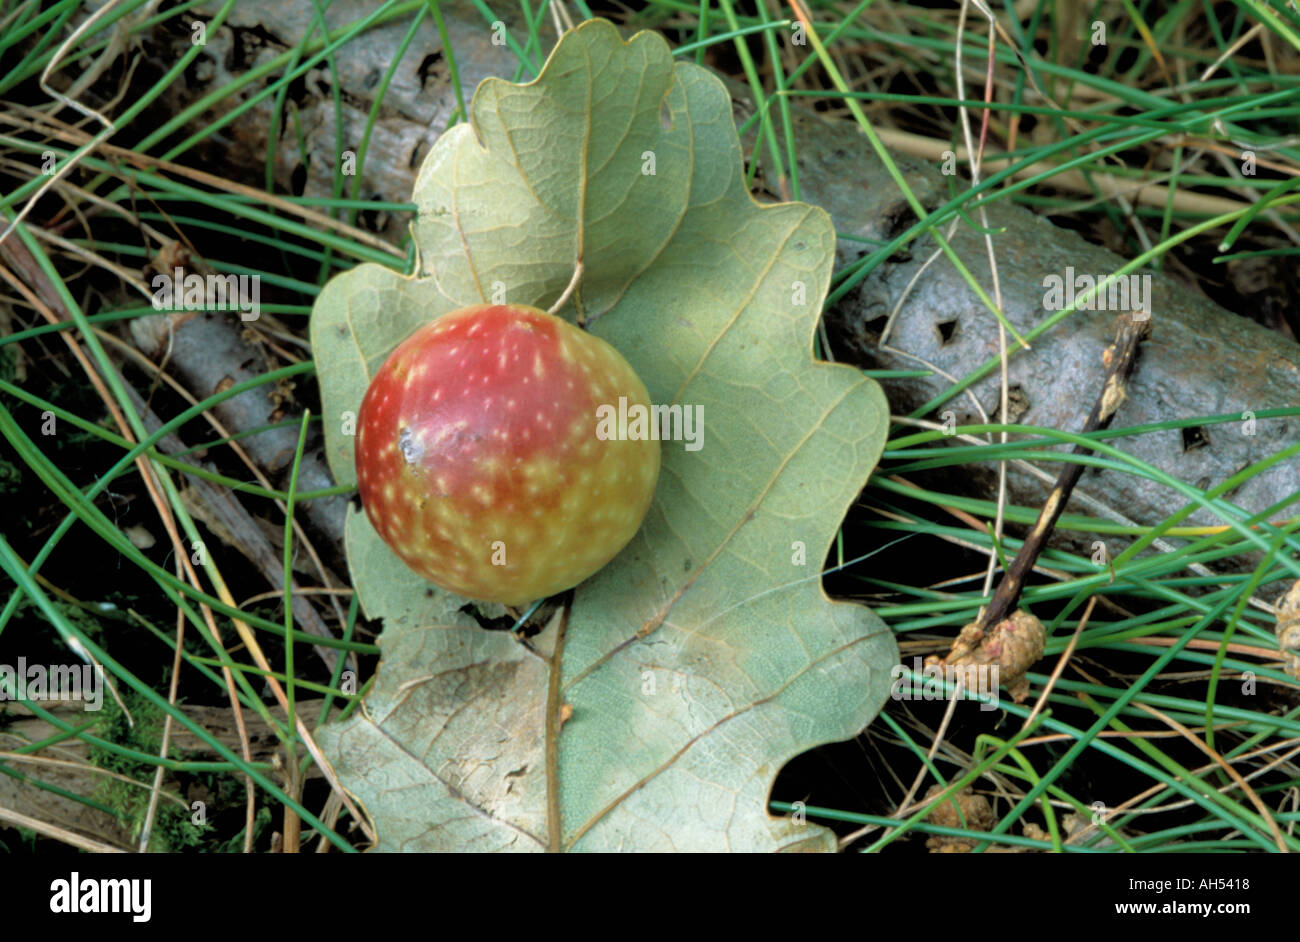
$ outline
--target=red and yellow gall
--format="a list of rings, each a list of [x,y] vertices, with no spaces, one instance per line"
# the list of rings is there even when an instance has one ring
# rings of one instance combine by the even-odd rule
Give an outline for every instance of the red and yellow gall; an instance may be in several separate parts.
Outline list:
[[[356,461],[360,495],[368,517],[380,536],[411,569],[435,584],[467,598],[519,605],[575,586],[607,564],[635,536],[654,494],[660,463],[658,440],[606,440],[597,436],[597,406],[620,402],[650,406],[646,389],[626,360],[611,345],[563,320],[528,306],[478,305],[452,312],[417,330],[391,353],[369,384],[358,417]]]

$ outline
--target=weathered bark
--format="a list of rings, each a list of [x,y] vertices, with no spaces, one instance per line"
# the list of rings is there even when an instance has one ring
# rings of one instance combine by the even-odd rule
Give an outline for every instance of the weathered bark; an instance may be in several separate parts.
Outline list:
[[[266,356],[253,337],[247,336],[237,315],[178,313],[132,319],[130,331],[138,348],[157,363],[166,359],[166,368],[178,376],[196,398],[205,398],[229,386],[262,376],[267,370]],[[212,409],[217,418],[228,429],[236,433],[273,424],[285,418],[301,418],[301,412],[283,409],[279,391],[256,387],[223,401]],[[298,439],[298,428],[287,425],[267,429],[239,440],[251,458],[281,490],[287,490]],[[341,544],[347,500],[338,496],[304,501],[295,508],[313,536],[319,539],[323,561],[338,572],[345,572]],[[326,465],[319,435],[312,435],[298,471],[297,486],[299,492],[330,488],[335,484]],[[299,621],[308,630],[314,630],[309,623]]]
[[[1233,422],[1112,439],[1123,451],[1179,480],[1204,489],[1300,440],[1300,417],[1261,419],[1247,426],[1248,413],[1300,406],[1300,345],[1212,303],[1174,277],[1151,274],[1152,332],[1113,424],[1115,428],[1211,415],[1236,414]],[[924,366],[961,378],[999,352],[998,324],[945,257],[938,258],[911,284],[937,245],[926,237],[881,265],[827,315],[836,358],[878,369],[915,370]],[[1074,312],[1022,350],[1008,337],[1012,422],[1078,432],[1106,373],[1100,355],[1113,338],[1116,310]],[[1073,271],[1101,277],[1119,269],[1126,260],[1005,200],[989,207],[1005,316],[1022,335],[1053,313],[1044,309],[1045,277]],[[829,208],[841,233],[886,240],[914,217],[879,163],[864,159],[853,135],[818,121],[807,123],[802,139],[811,160],[802,170],[806,197]],[[1154,525],[1184,506],[1186,500],[1172,489],[1143,477],[1086,470],[1078,489],[1137,524]],[[1252,514],[1273,505],[1300,502],[1300,461],[1280,463],[1223,496]],[[954,411],[958,425],[982,421],[971,395],[994,422],[1000,414],[1000,373],[996,370],[939,408]],[[894,414],[909,414],[949,388],[951,382],[938,372],[928,377],[883,380]],[[991,280],[983,236],[962,225],[949,242],[990,295]],[[1040,505],[1052,486],[1012,466],[1008,472],[1009,500],[1024,505]],[[944,193],[937,170],[905,159],[899,163],[929,209]],[[993,466],[963,468],[975,493],[995,493]],[[883,320],[907,294],[884,348],[878,342]],[[1081,548],[1096,537],[1062,532],[1056,544]],[[1198,510],[1185,523],[1215,525],[1223,521],[1209,510]],[[1076,496],[1066,512],[1096,514]],[[859,252],[852,243],[841,243],[842,262]],[[859,187],[847,194],[839,181],[853,178]]]

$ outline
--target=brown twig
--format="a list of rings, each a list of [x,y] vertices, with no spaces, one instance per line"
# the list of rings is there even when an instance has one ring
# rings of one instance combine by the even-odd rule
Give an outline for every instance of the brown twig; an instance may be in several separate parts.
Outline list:
[[[976,624],[982,631],[997,624],[1015,610],[1027,576],[1034,566],[1083,471],[1083,464],[1069,461],[1064,466],[1033,527]],[[1137,357],[1140,344],[1151,332],[1151,315],[1147,312],[1124,313],[1118,318],[1116,339],[1102,355],[1107,371],[1102,391],[1082,429],[1082,435],[1106,428],[1126,396],[1127,382]],[[1075,445],[1072,454],[1079,455],[1093,450],[1087,446]]]

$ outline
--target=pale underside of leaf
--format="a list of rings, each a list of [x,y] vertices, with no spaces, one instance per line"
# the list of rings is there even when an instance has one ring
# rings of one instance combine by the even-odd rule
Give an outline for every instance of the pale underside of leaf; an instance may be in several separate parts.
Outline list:
[[[490,298],[500,282],[509,302],[540,305],[559,296],[581,256],[585,271],[577,302],[597,333],[618,348],[643,378],[653,402],[703,408],[703,448],[664,441],[659,489],[640,533],[614,561],[576,589],[566,622],[552,624],[526,647],[504,632],[486,632],[459,610],[465,601],[426,587],[393,557],[360,513],[349,518],[348,548],[354,583],[371,617],[384,617],[383,664],[361,716],[321,732],[349,786],[373,814],[386,849],[774,850],[834,848],[831,832],[766,813],[772,781],[785,761],[818,744],[852,737],[873,717],[887,695],[896,646],[886,626],[866,608],[827,599],[819,568],[841,519],[879,458],[889,412],[878,386],[851,369],[812,360],[812,337],[830,276],[835,234],[826,213],[801,203],[759,207],[745,189],[729,97],[715,77],[688,63],[673,64],[662,38],[642,33],[625,44],[610,25],[595,20],[566,35],[537,81],[524,87],[490,79],[474,95],[473,122],[444,134],[421,169],[415,193],[420,272],[411,280],[369,265],[332,280],[312,316],[328,435],[358,403],[371,374],[394,344],[433,315]],[[353,481],[351,440],[335,431],[327,443],[338,480]],[[646,152],[654,155],[654,174],[643,173]]]

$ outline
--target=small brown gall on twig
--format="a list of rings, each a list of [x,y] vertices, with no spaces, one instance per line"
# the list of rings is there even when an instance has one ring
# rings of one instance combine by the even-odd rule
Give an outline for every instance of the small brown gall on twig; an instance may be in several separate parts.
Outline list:
[[[946,658],[927,658],[927,665],[952,668],[988,666],[997,668],[996,672],[965,671],[966,677],[981,677],[991,673],[994,680],[1006,688],[1016,703],[1023,702],[1029,695],[1029,682],[1024,675],[1032,665],[1042,658],[1045,646],[1046,633],[1041,621],[1027,612],[1019,609],[987,630],[980,629],[975,621],[962,628]],[[974,690],[978,693],[993,694],[994,690]]]

